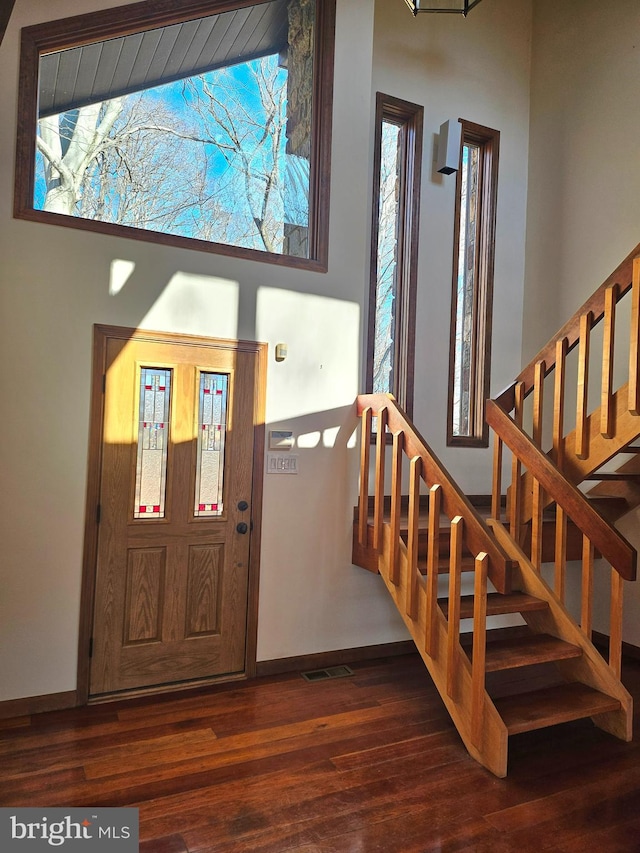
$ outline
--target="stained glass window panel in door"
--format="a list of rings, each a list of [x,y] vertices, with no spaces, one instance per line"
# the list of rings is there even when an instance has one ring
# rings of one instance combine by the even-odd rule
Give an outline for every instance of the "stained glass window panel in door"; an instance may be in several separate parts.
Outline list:
[[[171,375],[171,370],[162,368],[142,367],[140,374],[140,395],[134,517],[138,519],[164,518],[169,437],[169,418]]]
[[[194,514],[197,517],[221,516],[223,509],[223,489],[224,457],[227,421],[228,375],[215,373],[202,372],[200,376],[197,459],[196,466],[196,488]]]

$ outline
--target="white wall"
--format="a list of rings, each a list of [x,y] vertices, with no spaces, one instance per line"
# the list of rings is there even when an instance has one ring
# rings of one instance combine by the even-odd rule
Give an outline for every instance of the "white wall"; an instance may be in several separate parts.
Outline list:
[[[612,0],[606,4],[593,0],[537,0],[534,4],[531,101],[531,122],[523,346],[524,361],[529,361],[640,241],[640,8],[636,0]],[[624,640],[640,645],[640,584],[626,584]],[[640,548],[639,515],[636,511],[619,526],[635,547]],[[596,628],[607,631],[607,591],[597,599]],[[600,374],[596,374],[594,392],[597,398]]]
[[[469,493],[486,494],[491,492],[491,449],[446,448],[446,420],[455,192],[456,177],[439,175],[434,166],[436,139],[442,121],[461,118],[501,131],[500,144],[496,238],[491,383],[491,393],[498,393],[511,381],[520,364],[521,341],[520,318],[522,313],[527,179],[531,0],[485,0],[465,18],[457,15],[423,14],[415,18],[402,14],[402,0],[385,0],[376,4],[373,89],[423,105],[425,113],[416,334],[416,396],[413,419],[433,449]]]
[[[53,0],[17,4],[0,51],[0,147],[4,164],[0,172],[0,387],[3,415],[0,419],[0,469],[3,473],[0,500],[0,700],[75,689],[90,385],[92,325],[99,323],[262,340],[270,344],[266,427],[290,427],[299,438],[299,476],[265,476],[258,656],[262,660],[405,639],[405,630],[378,578],[351,566],[351,514],[357,491],[356,452],[348,447],[354,424],[352,403],[360,385],[363,320],[367,280],[373,94],[377,88],[426,105],[426,134],[420,266],[416,421],[438,447],[444,444],[454,181],[432,177],[433,134],[445,118],[461,116],[502,130],[494,337],[494,390],[507,383],[519,358],[526,181],[530,0],[485,0],[466,21],[431,15],[414,21],[402,0],[376,0],[374,40],[374,0],[338,0],[329,273],[322,275],[12,219],[12,156],[14,150],[19,29],[23,26],[109,6],[104,0]],[[465,451],[462,478],[487,490],[488,456],[481,451]],[[289,343],[289,359],[277,365],[271,351],[276,342]],[[122,266],[124,261],[132,271],[118,294],[111,285]]]
[[[594,0],[536,0],[534,7],[534,40],[531,97],[531,128],[525,300],[523,343],[525,360],[531,358],[640,240],[640,179],[638,138],[640,93],[640,7],[635,0],[614,0],[605,4]]]

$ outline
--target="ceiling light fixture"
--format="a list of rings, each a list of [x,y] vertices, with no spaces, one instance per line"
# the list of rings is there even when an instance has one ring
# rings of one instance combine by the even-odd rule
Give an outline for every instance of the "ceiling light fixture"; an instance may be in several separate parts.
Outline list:
[[[414,15],[425,12],[438,13],[456,13],[461,14],[466,17],[469,11],[477,5],[482,0],[404,0]]]

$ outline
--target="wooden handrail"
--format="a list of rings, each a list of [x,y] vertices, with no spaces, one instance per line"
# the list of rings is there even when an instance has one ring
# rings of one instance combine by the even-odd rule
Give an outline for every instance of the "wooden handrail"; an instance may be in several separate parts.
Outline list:
[[[588,536],[595,547],[619,574],[625,580],[636,580],[636,551],[621,534],[606,521],[589,503],[581,492],[563,476],[548,456],[541,451],[529,437],[495,401],[489,400],[486,407],[486,418],[488,423],[518,459],[522,460],[535,479],[539,482],[549,498],[556,502],[581,531]]]
[[[617,285],[616,301],[620,301],[632,287],[633,260],[640,255],[640,243],[634,249],[560,330],[539,352],[521,372],[514,382],[505,389],[496,399],[504,410],[509,411],[513,408],[512,397],[515,384],[523,382],[525,396],[531,392],[534,386],[536,363],[545,362],[545,377],[556,367],[556,345],[558,341],[565,339],[568,353],[578,344],[580,337],[580,318],[591,313],[593,318],[592,325],[599,323],[605,315],[607,292],[612,286]]]
[[[499,592],[510,592],[510,571],[512,564],[468,499],[448,473],[406,414],[391,395],[381,394],[358,395],[357,402],[357,416],[366,415],[368,408],[376,418],[379,412],[384,413],[383,420],[392,434],[399,433],[403,434],[402,450],[411,459],[418,457],[421,461],[421,477],[430,489],[434,485],[441,486],[440,498],[442,510],[450,520],[460,515],[464,520],[465,538],[469,550],[474,554],[486,552],[489,558],[488,576]],[[381,506],[382,502],[377,500],[376,505]],[[377,446],[384,445],[382,441]]]

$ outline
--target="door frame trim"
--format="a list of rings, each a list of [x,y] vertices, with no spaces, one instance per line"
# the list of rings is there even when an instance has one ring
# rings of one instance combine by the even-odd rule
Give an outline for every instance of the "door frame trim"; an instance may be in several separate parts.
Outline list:
[[[93,630],[93,612],[96,583],[98,540],[98,508],[100,497],[104,411],[104,378],[106,374],[107,344],[108,339],[138,340],[159,343],[200,346],[254,353],[256,357],[256,371],[254,391],[254,428],[252,483],[252,523],[250,533],[250,554],[248,572],[247,618],[244,678],[255,677],[256,673],[261,526],[264,470],[267,344],[243,340],[229,340],[199,336],[96,324],[93,331],[92,375],[84,536],[81,594],[80,605],[76,705],[88,704],[90,693],[90,646]],[[210,679],[211,683],[227,680],[225,675]],[[192,683],[186,682],[173,689],[189,688]],[[237,680],[238,672],[230,676]]]

